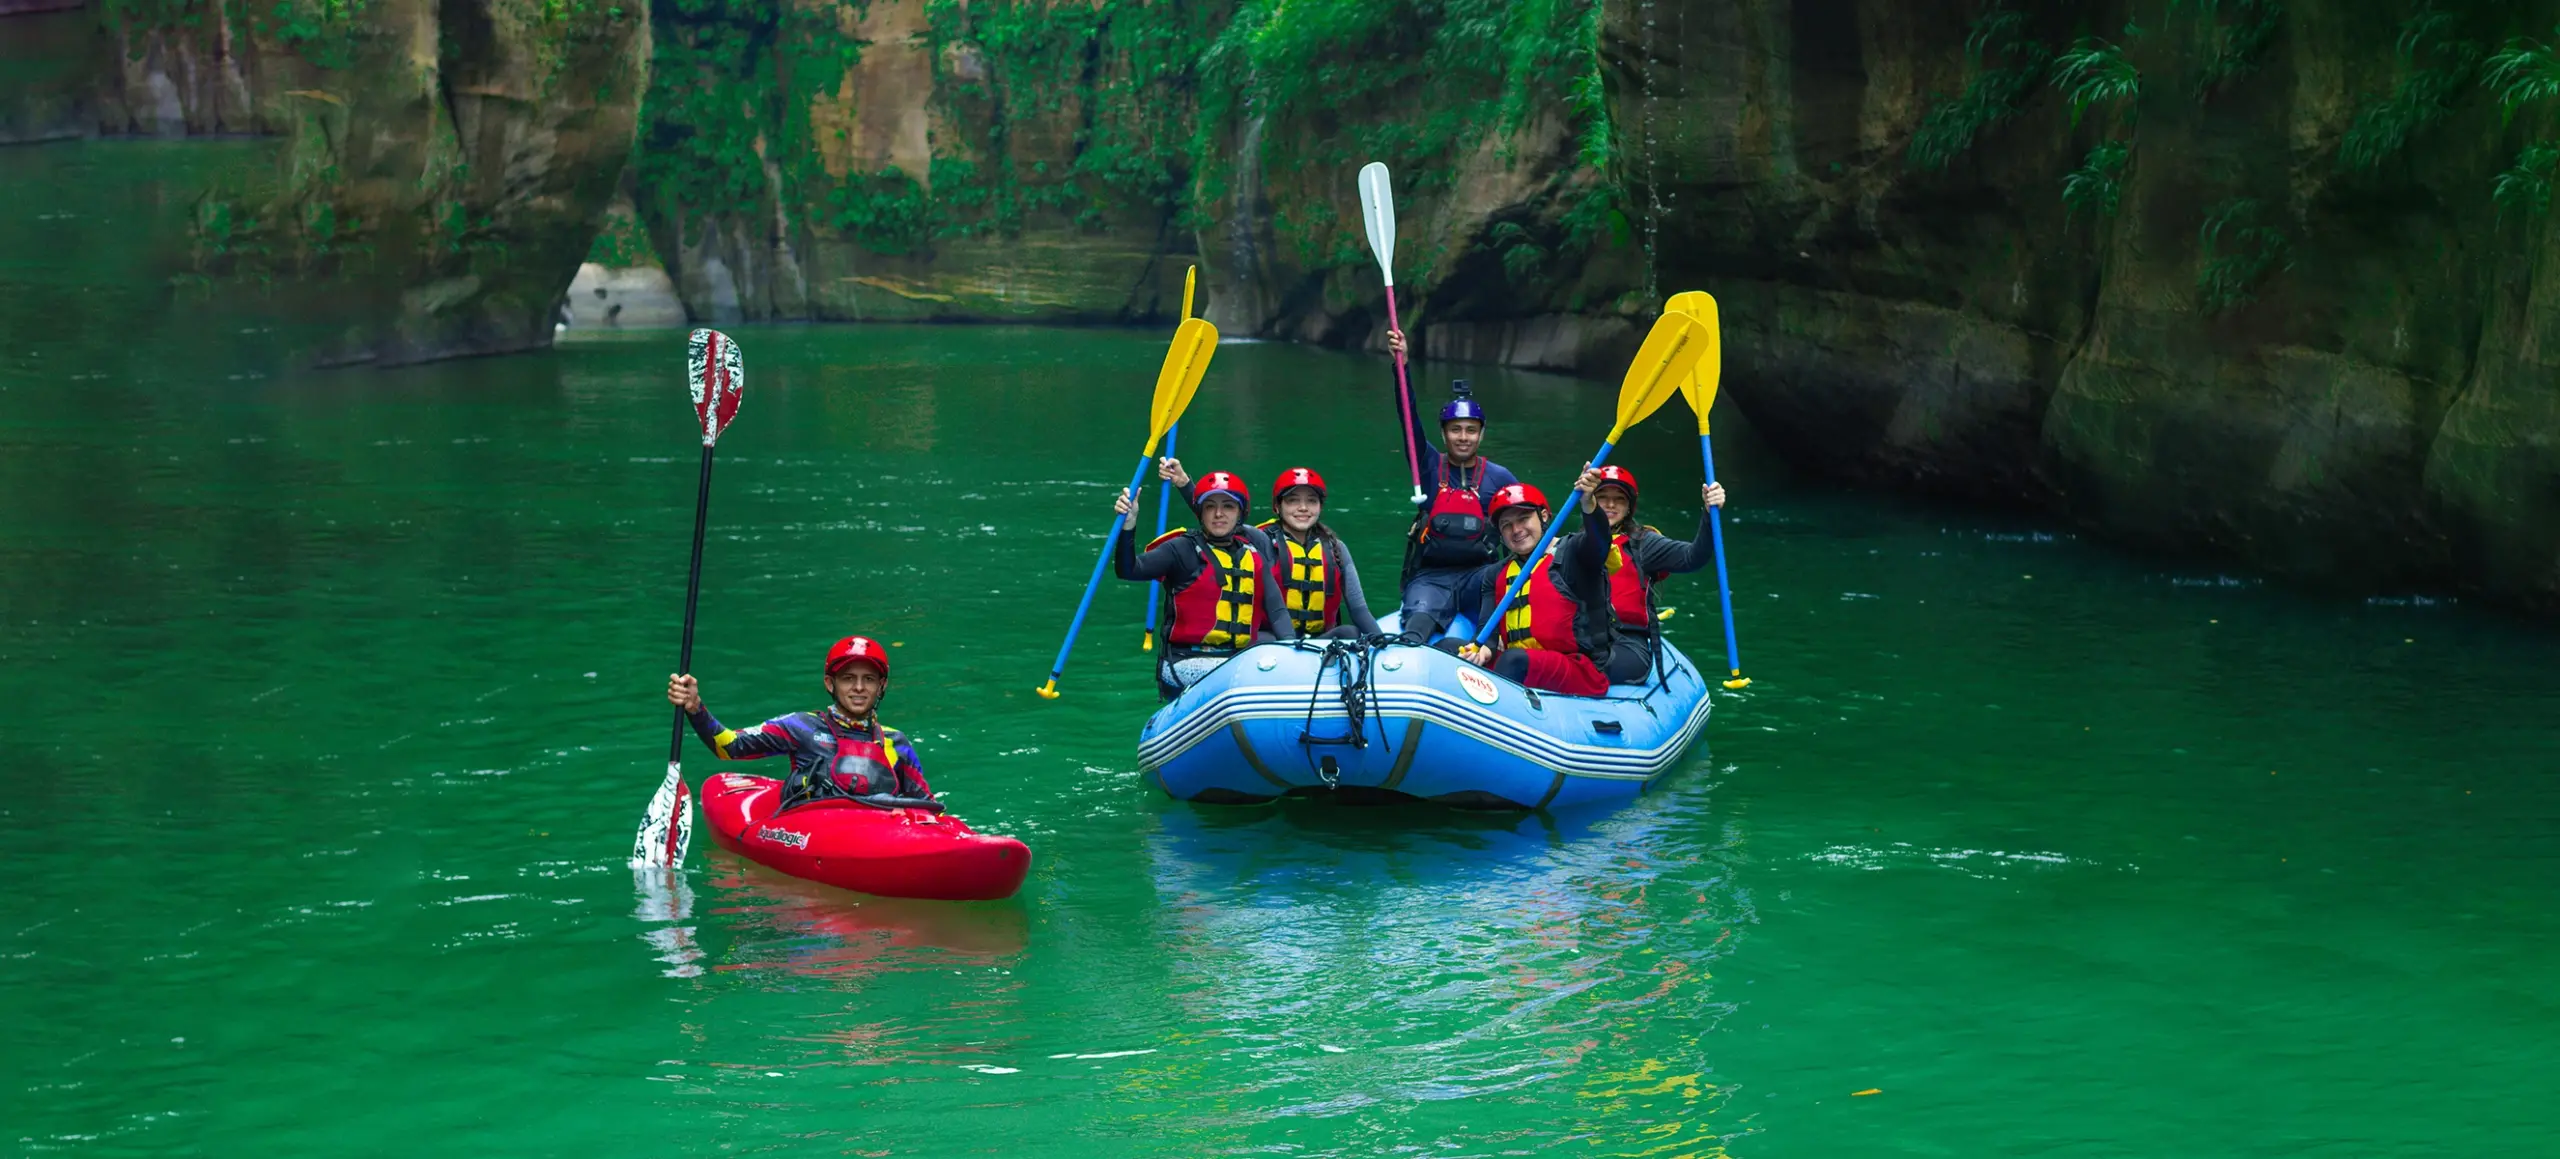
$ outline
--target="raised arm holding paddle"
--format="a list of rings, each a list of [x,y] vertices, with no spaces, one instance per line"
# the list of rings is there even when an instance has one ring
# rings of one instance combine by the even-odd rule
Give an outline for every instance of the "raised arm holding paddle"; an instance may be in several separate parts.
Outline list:
[[[1710,486],[1718,482],[1713,460],[1709,417],[1720,384],[1721,368],[1720,318],[1718,308],[1712,296],[1701,290],[1675,294],[1666,304],[1666,311],[1686,314],[1698,322],[1706,332],[1708,348],[1680,389],[1697,419],[1704,478]],[[1751,684],[1740,672],[1730,583],[1727,572],[1719,505],[1710,504],[1708,510],[1730,677],[1722,685],[1736,691]]]
[[[1673,312],[1658,318],[1623,379],[1614,426],[1585,469],[1600,467],[1623,434],[1663,405],[1688,377],[1712,344],[1701,326],[1687,314]],[[1473,643],[1481,647],[1495,636],[1507,611],[1518,598],[1529,577],[1530,568],[1521,569],[1479,628]],[[1533,566],[1552,542],[1562,521],[1550,521],[1526,560]],[[1579,507],[1583,494],[1578,487],[1564,506],[1569,511]]]
[[[1159,373],[1151,408],[1151,423],[1140,461],[1124,491],[1134,495],[1149,467],[1155,463],[1155,449],[1186,408],[1202,380],[1218,341],[1216,328],[1202,318],[1184,320],[1173,339]],[[1045,700],[1058,697],[1056,686],[1107,565],[1111,562],[1122,527],[1122,518],[1115,514],[1088,582],[1045,684],[1034,691]]]
[[[735,343],[717,330],[697,329],[689,336],[687,369],[688,383],[701,435],[702,446],[678,672],[689,673],[700,587],[701,572],[715,443],[738,412],[743,388],[743,362]],[[650,801],[636,836],[630,864],[635,867],[666,867],[681,864],[688,849],[692,826],[691,792],[683,777],[681,757],[687,717],[680,707],[674,714],[670,753],[664,781]]]
[[[1395,239],[1394,203],[1386,165],[1373,161],[1360,170],[1358,178],[1361,205],[1368,242],[1381,270],[1391,333],[1400,331],[1395,299],[1392,263]],[[1392,358],[1398,393],[1397,403],[1412,486],[1411,500],[1418,508],[1429,501],[1421,481],[1421,463],[1404,353],[1399,345]]]
[[[1155,645],[1154,632],[1159,617],[1161,590],[1151,585],[1147,602],[1142,640],[1142,651],[1152,651]],[[1173,492],[1173,482],[1169,474],[1160,485],[1159,510],[1155,532],[1159,539],[1166,533]],[[1186,270],[1180,321],[1188,321],[1192,316],[1197,265]],[[1177,454],[1178,422],[1167,428],[1164,441],[1164,458],[1173,459]]]

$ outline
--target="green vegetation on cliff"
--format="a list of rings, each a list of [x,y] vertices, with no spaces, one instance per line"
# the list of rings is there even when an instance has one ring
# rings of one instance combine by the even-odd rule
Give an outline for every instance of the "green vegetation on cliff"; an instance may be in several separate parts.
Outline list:
[[[972,3],[944,0],[653,0],[657,50],[640,155],[640,201],[667,251],[720,244],[719,231],[842,242],[877,258],[921,258],[947,242],[1046,234],[1157,237],[1203,232],[1230,218],[1240,195],[1267,206],[1272,230],[1297,265],[1314,270],[1366,261],[1348,179],[1362,162],[1387,161],[1408,196],[1447,195],[1479,152],[1505,159],[1530,126],[1549,117],[1572,139],[1577,195],[1559,210],[1555,237],[1506,232],[1507,265],[1529,274],[1553,246],[1574,247],[1622,229],[1611,171],[1614,153],[1597,67],[1600,0],[1243,0],[1230,4],[1057,0]],[[1415,255],[1428,264],[1446,255],[1425,245]]]

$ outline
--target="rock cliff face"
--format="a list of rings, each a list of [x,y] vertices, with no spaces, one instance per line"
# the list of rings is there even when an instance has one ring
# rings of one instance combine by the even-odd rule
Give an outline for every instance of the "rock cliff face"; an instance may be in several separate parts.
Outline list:
[[[1403,2],[958,4],[950,0],[792,0],[782,5],[660,1],[657,76],[646,115],[640,206],[687,306],[700,318],[1156,320],[1177,311],[1184,267],[1200,265],[1203,312],[1226,332],[1338,344],[1382,344],[1386,302],[1361,232],[1354,174],[1373,158],[1395,166],[1403,237],[1396,259],[1407,320],[1444,351],[1538,366],[1581,368],[1633,347],[1641,258],[1605,174],[1610,143],[1599,102],[1595,4],[1464,1],[1429,9]]]
[[[342,333],[304,358],[393,363],[546,345],[563,295],[629,156],[649,45],[646,11],[594,0],[181,0],[157,5],[99,5],[0,18],[9,30],[41,35],[56,69],[12,96],[27,136],[260,134],[283,138],[272,176],[200,190],[185,253],[170,259],[180,289],[231,310],[330,320]]]
[[[2560,4],[2383,5],[2324,0],[1992,5],[1874,0],[1611,0],[1604,37],[1613,117],[1655,143],[1624,168],[1631,202],[1661,205],[1655,271],[1660,286],[1710,288],[1724,308],[1728,394],[1796,459],[1854,479],[2049,505],[2117,535],[2169,548],[2230,553],[2285,575],[2357,589],[2449,584],[2548,612],[2560,598],[2560,263],[2548,203],[2553,103],[2532,85],[2560,75],[2546,46]]]
[[[205,191],[182,273],[214,297],[262,286],[272,308],[346,319],[333,358],[394,361],[540,345],[638,134],[631,252],[655,252],[694,318],[1162,320],[1177,310],[1184,266],[1201,266],[1205,313],[1229,333],[1374,347],[1386,315],[1353,193],[1359,164],[1383,159],[1397,175],[1399,306],[1425,355],[1610,374],[1670,291],[1706,288],[1724,307],[1728,395],[1797,461],[1855,480],[2039,506],[2142,544],[2232,555],[2289,576],[2361,590],[2450,585],[2523,608],[2560,608],[2560,242],[2549,203],[2560,168],[2560,0],[1681,0],[1017,0],[655,0],[653,12],[592,0],[215,0],[65,11],[66,0],[0,0],[19,10],[0,58],[0,135],[263,133],[285,142],[272,183]]]

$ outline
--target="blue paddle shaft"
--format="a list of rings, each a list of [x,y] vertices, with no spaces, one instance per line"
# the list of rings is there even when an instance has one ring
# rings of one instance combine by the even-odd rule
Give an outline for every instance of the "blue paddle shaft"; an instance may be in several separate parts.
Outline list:
[[[1111,559],[1125,518],[1115,511],[1103,545],[1069,629],[1053,664],[1050,678],[1053,682],[1061,676],[1068,656],[1089,610],[1105,569]],[[1152,455],[1143,455],[1125,491],[1133,495],[1142,482],[1144,473],[1153,460]]]
[[[1710,525],[1720,596],[1729,672],[1739,673],[1739,664],[1731,592],[1721,531],[1720,508],[1710,508]],[[1713,464],[1711,440],[1706,433],[1700,435],[1703,470],[1706,482],[1717,482]]]
[[[1155,533],[1160,539],[1167,529],[1172,483],[1169,478],[1162,481],[1160,486],[1159,513]],[[1150,583],[1148,589],[1145,629],[1150,633],[1157,622],[1162,585]],[[1177,458],[1178,422],[1167,429],[1164,445],[1164,458]]]
[[[1543,557],[1566,517],[1576,514],[1582,493],[1578,486],[1570,495],[1563,514],[1551,517],[1540,540],[1528,557],[1517,578],[1512,582],[1486,622],[1478,631],[1474,641],[1478,645],[1484,645],[1504,621],[1507,612],[1525,587],[1539,560]],[[1605,462],[1615,443],[1604,441],[1599,450],[1589,461],[1588,468],[1596,468]]]

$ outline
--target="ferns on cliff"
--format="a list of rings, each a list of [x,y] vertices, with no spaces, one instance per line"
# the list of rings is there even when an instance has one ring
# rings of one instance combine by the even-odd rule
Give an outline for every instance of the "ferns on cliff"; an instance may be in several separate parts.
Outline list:
[[[2547,211],[2551,197],[2551,184],[2555,163],[2560,163],[2560,144],[2545,141],[2531,143],[2522,149],[2513,165],[2493,180],[2492,198],[2502,212],[2530,218]]]
[[[2549,44],[2527,38],[2511,38],[2483,65],[2482,84],[2496,94],[2504,123],[2511,124],[2518,114],[2560,96],[2560,54]],[[2500,211],[2528,218],[2538,216],[2549,208],[2554,163],[2560,163],[2560,144],[2546,139],[2532,141],[2522,148],[2512,166],[2493,180],[2491,194]]]
[[[2140,95],[2140,75],[2134,66],[2123,57],[2122,47],[2100,38],[2083,36],[2055,59],[2051,80],[2069,105],[2074,128],[2090,107],[2130,102]]]
[[[2510,38],[2499,53],[2489,58],[2483,73],[2483,85],[2496,92],[2504,119],[2510,122],[2518,112],[2532,105],[2560,96],[2560,57],[2550,45],[2527,38]]]
[[[2371,171],[2402,151],[2419,135],[2443,121],[2470,83],[2484,54],[2481,44],[2460,37],[2456,16],[2432,5],[2423,5],[2403,23],[2394,47],[2401,75],[2391,93],[2362,108],[2340,145],[2340,161],[2352,169]]]
[[[2013,115],[2026,96],[2042,81],[2050,52],[2027,34],[2024,14],[1996,4],[1975,20],[1966,38],[1966,62],[1970,77],[1959,96],[1935,105],[1924,118],[1907,150],[1907,161],[1921,169],[1941,171],[1972,146],[1981,135]]]
[[[2291,267],[2290,240],[2281,230],[2258,220],[2264,205],[2254,198],[2228,198],[2210,210],[2199,232],[2200,259],[2195,281],[2200,304],[2208,314],[2220,314],[2252,301],[2256,289],[2276,271]]]
[[[2197,99],[2204,99],[2219,88],[2255,70],[2280,28],[2285,7],[2278,0],[2170,0],[2169,13],[2175,17],[2185,8],[2193,8],[2203,61],[2198,68],[2194,89]]]
[[[2093,148],[2079,167],[2065,177],[2062,192],[2067,217],[2085,212],[2094,217],[2112,216],[2117,211],[2120,198],[2120,175],[2130,155],[2129,143],[2119,140],[2109,140]]]

